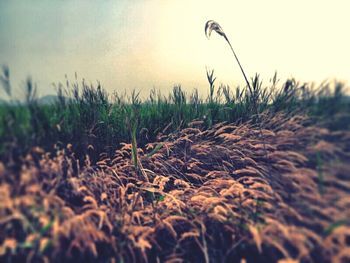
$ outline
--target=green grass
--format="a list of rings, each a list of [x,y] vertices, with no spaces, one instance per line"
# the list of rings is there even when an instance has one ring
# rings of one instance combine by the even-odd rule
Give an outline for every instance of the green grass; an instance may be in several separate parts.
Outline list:
[[[179,86],[175,86],[172,92],[166,96],[160,92],[153,89],[147,98],[141,100],[136,91],[132,92],[130,96],[117,94],[109,95],[99,84],[95,87],[87,84],[83,81],[71,83],[67,81],[66,86],[60,85],[57,92],[58,98],[57,102],[47,105],[39,104],[36,95],[36,87],[29,78],[26,83],[26,103],[13,102],[0,105],[0,156],[2,160],[10,160],[26,154],[33,146],[39,146],[49,151],[59,147],[63,147],[69,143],[73,145],[74,152],[81,158],[89,154],[92,160],[97,161],[101,153],[112,154],[121,142],[131,142],[135,145],[142,146],[148,142],[154,140],[159,133],[166,134],[185,127],[193,120],[202,120],[207,127],[219,122],[258,121],[257,115],[265,111],[273,113],[282,111],[288,114],[301,113],[310,115],[315,121],[322,122],[334,129],[348,129],[350,121],[349,115],[350,109],[350,102],[345,93],[344,85],[338,82],[333,85],[324,85],[314,88],[306,84],[300,85],[294,80],[288,80],[282,85],[278,85],[276,76],[270,81],[269,85],[264,85],[257,74],[251,81],[251,89],[237,87],[235,90],[223,85],[215,87],[214,71],[208,71],[209,94],[207,98],[202,98],[197,89],[188,94]],[[340,118],[333,118],[338,114]],[[137,166],[137,155],[135,161]]]

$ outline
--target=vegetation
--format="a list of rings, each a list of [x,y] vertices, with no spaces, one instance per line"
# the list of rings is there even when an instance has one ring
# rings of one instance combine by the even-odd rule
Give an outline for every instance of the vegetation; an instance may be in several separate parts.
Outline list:
[[[98,82],[96,87],[77,80],[58,85],[56,100],[52,103],[44,103],[36,97],[36,86],[29,78],[26,83],[25,100],[21,102],[11,99],[0,104],[0,262],[7,262],[228,262],[350,262],[350,163],[350,101],[342,83],[324,84],[317,88],[291,80],[279,85],[276,74],[266,86],[257,75],[249,81],[226,35],[215,21],[209,21],[206,27],[207,36],[214,30],[225,38],[231,49],[246,81],[246,87],[233,90],[226,85],[215,86],[214,70],[207,70],[209,92],[207,98],[201,98],[197,89],[188,95],[180,86],[174,87],[170,95],[152,89],[148,98],[140,98],[139,93],[109,95]],[[4,94],[11,98],[10,71],[5,67],[0,78]]]
[[[35,96],[35,86],[29,79],[26,83],[26,102],[10,101],[1,105],[0,220],[0,258],[7,261],[52,262],[68,261],[83,262],[91,261],[106,262],[159,261],[236,262],[243,258],[251,262],[286,259],[321,262],[346,258],[349,218],[347,203],[349,191],[349,115],[350,103],[341,82],[316,88],[306,84],[301,85],[292,79],[279,86],[275,75],[269,86],[264,86],[257,75],[251,82],[251,90],[237,87],[235,91],[222,85],[216,89],[214,71],[207,71],[209,94],[205,99],[200,98],[197,90],[188,95],[177,85],[167,97],[153,89],[143,102],[135,91],[130,96],[115,94],[111,96],[99,85],[95,88],[83,81],[59,85],[56,103],[43,105]]]
[[[180,86],[174,87],[173,92],[166,96],[155,90],[151,90],[149,97],[142,100],[135,91],[130,95],[114,93],[111,97],[99,84],[95,88],[84,81],[71,83],[67,81],[66,86],[58,85],[57,101],[52,104],[41,104],[36,96],[36,87],[29,78],[26,83],[26,98],[24,103],[13,101],[0,104],[0,157],[5,160],[25,155],[32,147],[37,146],[49,151],[59,148],[71,143],[75,152],[80,156],[90,155],[92,161],[97,161],[101,153],[113,154],[116,147],[122,142],[131,142],[130,123],[137,138],[137,142],[141,146],[156,139],[158,134],[168,134],[186,127],[193,120],[203,121],[206,128],[224,121],[231,122],[245,122],[252,119],[257,114],[267,111],[272,113],[283,112],[287,114],[306,114],[312,118],[315,123],[321,121],[333,129],[345,129],[349,127],[348,113],[350,108],[350,102],[344,91],[344,85],[338,82],[333,85],[325,84],[316,89],[306,83],[301,85],[294,80],[289,80],[279,86],[276,75],[268,85],[264,86],[257,75],[251,82],[252,91],[238,87],[234,90],[228,86],[222,85],[217,88],[215,84],[214,71],[207,71],[210,88],[208,97],[203,99],[196,90],[190,94],[186,94]],[[340,115],[334,120],[333,115]]]

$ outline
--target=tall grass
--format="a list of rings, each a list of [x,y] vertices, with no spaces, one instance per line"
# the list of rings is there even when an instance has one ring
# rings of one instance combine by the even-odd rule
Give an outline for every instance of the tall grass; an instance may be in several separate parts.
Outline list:
[[[220,25],[216,22],[212,20],[208,20],[205,26],[205,33],[208,39],[209,39],[210,36],[212,31],[214,31],[216,32],[223,37],[228,44],[239,66],[247,85],[247,86],[252,93],[252,89],[250,84],[245,73],[241,64],[234,50],[232,45],[227,36],[224,32]]]
[[[167,96],[156,90],[151,90],[148,98],[141,99],[135,91],[130,95],[114,93],[110,96],[98,82],[96,86],[87,84],[84,80],[80,81],[76,79],[72,82],[67,81],[64,87],[61,83],[57,88],[57,100],[51,104],[41,104],[36,95],[36,87],[31,79],[26,80],[26,99],[24,103],[13,101],[0,104],[0,158],[7,160],[13,160],[22,156],[35,146],[41,147],[48,151],[71,143],[78,157],[83,158],[87,153],[93,161],[98,160],[101,153],[113,154],[114,150],[123,142],[132,142],[136,145],[142,146],[159,136],[187,127],[188,123],[194,120],[202,120],[205,126],[209,127],[216,123],[225,121],[232,122],[252,120],[253,116],[262,112],[267,111],[274,113],[282,111],[288,113],[301,112],[309,115],[335,129],[349,129],[349,117],[350,103],[345,93],[345,88],[343,84],[325,85],[315,88],[307,84],[301,85],[294,80],[287,80],[283,85],[278,85],[276,75],[268,85],[263,84],[258,75],[253,78],[251,84],[251,91],[238,87],[234,90],[225,85],[215,86],[214,71],[208,70],[209,94],[208,98],[202,98],[197,89],[190,93],[186,93],[181,86],[175,86],[172,92]],[[336,114],[340,116],[337,120],[333,118]],[[8,85],[5,90],[10,90]]]

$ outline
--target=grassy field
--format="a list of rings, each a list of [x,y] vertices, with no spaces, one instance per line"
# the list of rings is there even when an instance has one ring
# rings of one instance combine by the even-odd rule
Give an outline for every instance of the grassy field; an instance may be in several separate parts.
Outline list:
[[[171,94],[163,94],[159,91],[152,90],[147,98],[141,99],[136,91],[125,94],[108,94],[99,84],[96,88],[82,81],[66,82],[65,86],[59,85],[55,103],[41,103],[36,96],[36,86],[29,78],[25,86],[25,101],[21,103],[14,101],[0,104],[0,157],[5,158],[12,158],[25,154],[34,146],[40,146],[48,152],[71,143],[80,157],[88,153],[95,162],[101,153],[113,154],[115,149],[121,142],[131,142],[131,130],[135,129],[138,143],[143,146],[147,143],[155,140],[160,133],[168,134],[186,127],[193,120],[204,121],[204,127],[209,128],[214,124],[226,121],[233,122],[259,121],[259,114],[266,111],[273,113],[281,112],[292,115],[297,113],[307,115],[315,122],[326,122],[333,129],[349,129],[349,120],[347,114],[350,109],[350,102],[342,83],[327,84],[316,88],[306,84],[299,84],[294,80],[289,80],[284,83],[277,83],[276,75],[267,85],[262,84],[257,75],[252,81],[252,91],[241,88],[232,89],[228,86],[215,87],[215,78],[212,71],[207,73],[209,85],[207,98],[203,96],[196,90],[187,95],[180,86],[174,87]]]
[[[174,87],[171,94],[163,94],[153,89],[147,98],[141,98],[136,91],[126,94],[109,94],[99,85],[95,87],[77,80],[58,86],[57,101],[47,104],[37,99],[35,85],[29,79],[26,83],[26,98],[24,102],[8,101],[0,104],[0,262],[278,262],[348,262],[350,258],[350,206],[350,101],[343,83],[326,84],[316,87],[291,80],[279,84],[276,76],[267,84],[262,83],[257,76],[250,81],[251,88],[231,88],[227,86],[216,86],[214,72],[208,71],[208,94],[205,98],[196,90],[188,94],[179,86]],[[3,79],[4,93],[11,94],[5,71]]]

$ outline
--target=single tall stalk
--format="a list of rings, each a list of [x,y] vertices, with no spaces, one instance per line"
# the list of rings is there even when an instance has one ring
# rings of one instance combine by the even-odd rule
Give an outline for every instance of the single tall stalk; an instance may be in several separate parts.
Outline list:
[[[228,38],[221,27],[218,23],[212,20],[208,20],[205,26],[205,33],[208,39],[209,39],[210,35],[213,30],[223,37],[229,45],[234,56],[239,66],[249,89],[250,95],[252,96],[253,100],[253,109],[258,119],[259,125],[260,135],[261,139],[263,137],[261,125],[261,121],[258,108],[257,105],[257,99],[259,99],[255,97],[255,92],[253,95],[253,90],[248,80],[241,64],[230,42]],[[258,84],[258,78],[256,77],[253,81],[254,88],[256,88]],[[265,144],[265,140],[263,140],[264,148],[266,156],[267,159],[268,157],[267,150]]]
[[[240,68],[245,80],[250,92],[251,92],[252,95],[252,89],[248,80],[241,64],[230,42],[228,38],[222,29],[220,25],[216,22],[212,20],[208,20],[205,26],[205,33],[208,39],[209,39],[210,35],[213,30],[219,34],[219,35],[223,36],[226,41],[229,45],[234,56]]]

